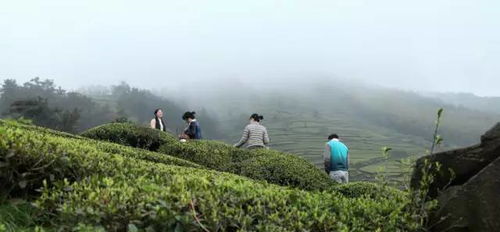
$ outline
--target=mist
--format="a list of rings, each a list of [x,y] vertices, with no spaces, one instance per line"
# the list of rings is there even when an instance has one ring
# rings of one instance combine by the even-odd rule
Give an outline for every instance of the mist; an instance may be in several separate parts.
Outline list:
[[[65,88],[74,89],[90,85],[111,85],[123,81],[142,88],[157,89],[187,89],[205,91],[206,84],[239,83],[241,89],[251,85],[259,88],[269,85],[284,87],[293,79],[327,78],[358,81],[363,83],[414,91],[447,92],[467,92],[482,96],[498,96],[500,65],[500,33],[498,29],[500,2],[491,0],[472,1],[430,0],[410,2],[392,0],[374,1],[348,0],[326,1],[100,1],[74,1],[53,0],[49,1],[6,1],[0,4],[0,30],[2,34],[0,41],[0,79],[12,78],[23,82],[37,76],[53,79]]]

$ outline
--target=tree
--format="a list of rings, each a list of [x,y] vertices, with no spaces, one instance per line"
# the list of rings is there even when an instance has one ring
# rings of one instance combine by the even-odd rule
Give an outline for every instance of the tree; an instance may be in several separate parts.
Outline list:
[[[35,99],[22,100],[16,101],[12,103],[9,110],[8,115],[15,118],[23,118],[30,119],[34,124],[62,131],[71,132],[76,132],[76,126],[80,118],[80,114],[78,109],[76,107],[72,110],[65,110],[57,108],[50,108],[47,99],[39,97]]]
[[[22,85],[18,85],[15,80],[6,79],[1,87],[0,110],[3,116],[33,118],[35,124],[66,131],[77,132],[108,122],[112,121],[116,114],[113,109],[107,105],[97,103],[92,99],[79,93],[73,92],[68,92],[60,87],[57,87],[52,80],[42,80],[39,78],[34,78]]]

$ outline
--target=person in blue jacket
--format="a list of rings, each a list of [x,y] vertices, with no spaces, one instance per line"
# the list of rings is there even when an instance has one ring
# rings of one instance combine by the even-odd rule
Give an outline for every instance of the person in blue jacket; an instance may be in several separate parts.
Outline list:
[[[348,168],[349,170],[349,150],[347,146],[339,140],[339,136],[336,134],[332,134],[328,137],[328,141],[326,144],[323,157],[324,159],[325,170],[329,175],[332,179],[339,183],[348,183],[349,179]]]
[[[193,112],[185,112],[182,118],[187,124],[187,126],[184,131],[184,134],[188,136],[190,140],[191,139],[202,139],[201,128],[199,123],[196,119],[195,114],[197,113]]]

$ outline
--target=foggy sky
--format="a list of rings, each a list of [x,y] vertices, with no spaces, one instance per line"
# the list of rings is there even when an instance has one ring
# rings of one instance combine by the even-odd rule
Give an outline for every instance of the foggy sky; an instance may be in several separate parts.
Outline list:
[[[358,80],[383,86],[422,91],[471,92],[480,95],[500,96],[500,0],[426,0],[412,1],[390,0],[279,0],[160,0],[156,1],[100,0],[42,0],[38,1],[2,0],[0,4],[0,79],[13,78],[23,82],[33,77],[49,78],[66,88],[77,88],[83,85],[107,85],[125,81],[134,86],[156,89],[171,85],[189,89],[195,81],[214,82],[237,78],[243,83],[263,84],[270,83],[286,83],[292,78],[323,76]]]

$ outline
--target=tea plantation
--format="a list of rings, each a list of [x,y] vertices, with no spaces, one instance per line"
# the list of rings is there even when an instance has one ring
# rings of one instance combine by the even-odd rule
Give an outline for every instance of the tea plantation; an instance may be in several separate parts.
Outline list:
[[[301,158],[288,154],[271,150],[251,151],[236,149],[222,143],[209,141],[180,143],[169,134],[129,124],[107,124],[90,130],[78,136],[9,121],[0,121],[0,231],[339,231],[419,231],[424,226],[417,209],[412,202],[410,194],[385,186],[362,182],[345,185],[335,185],[323,171]]]

